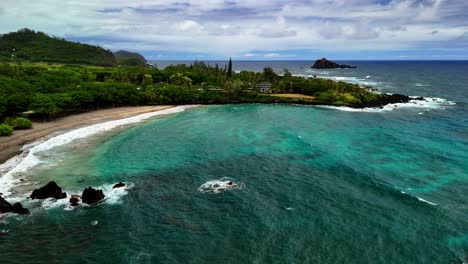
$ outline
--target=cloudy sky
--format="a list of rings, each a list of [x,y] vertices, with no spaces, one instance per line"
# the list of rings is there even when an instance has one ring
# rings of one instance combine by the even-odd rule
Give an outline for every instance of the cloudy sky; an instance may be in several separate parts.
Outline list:
[[[0,0],[0,34],[26,27],[71,40],[99,45],[112,50],[124,49],[140,52],[150,59],[224,59],[230,56],[238,60],[293,60],[314,59],[325,56],[334,59],[393,59],[397,60],[424,59],[468,59],[468,0],[300,0],[296,1],[270,0],[197,0],[191,1],[125,0]]]

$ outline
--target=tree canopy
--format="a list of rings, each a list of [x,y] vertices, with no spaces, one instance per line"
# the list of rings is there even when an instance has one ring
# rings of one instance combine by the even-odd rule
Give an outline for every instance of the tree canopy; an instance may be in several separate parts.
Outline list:
[[[115,66],[117,63],[113,53],[100,47],[69,41],[59,38],[50,36],[42,32],[37,32],[26,28],[18,31],[6,34],[0,36],[0,60],[13,62],[18,61],[45,62],[65,63],[106,66]]]

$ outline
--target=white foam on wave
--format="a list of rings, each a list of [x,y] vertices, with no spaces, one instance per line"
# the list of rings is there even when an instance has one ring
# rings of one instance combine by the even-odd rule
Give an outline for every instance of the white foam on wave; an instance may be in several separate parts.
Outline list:
[[[424,109],[424,111],[428,111],[434,109],[446,109],[447,106],[455,105],[457,103],[441,98],[432,98],[426,97],[422,100],[415,100],[416,96],[412,96],[413,100],[411,100],[407,103],[402,103],[388,104],[382,107],[362,108],[355,108],[344,106],[316,106],[321,108],[332,109],[349,112],[361,112],[374,113],[381,112],[392,111],[396,109],[415,108]]]
[[[121,204],[122,202],[121,198],[126,195],[128,194],[128,190],[132,189],[135,185],[132,183],[126,183],[125,182],[126,186],[118,188],[113,188],[114,184],[106,184],[100,187],[103,191],[105,195],[104,203],[113,205],[114,204]]]
[[[428,201],[422,198],[416,196],[415,198],[420,201],[423,202],[424,202],[431,205],[437,206],[438,204]],[[413,196],[405,192],[406,191],[399,190],[402,194],[404,194],[408,196],[410,196],[414,198]],[[408,188],[409,190],[412,188]],[[396,188],[398,189],[398,187]]]
[[[418,200],[429,204],[432,205],[436,206],[437,204],[426,200],[422,198],[418,197],[416,197]]]
[[[233,179],[226,177],[222,177],[224,178],[208,181],[201,185],[198,189],[198,191],[205,193],[211,192],[214,193],[220,193],[225,191],[229,191],[237,189],[242,189],[244,186],[244,184],[235,182]],[[228,183],[233,183],[231,184]]]
[[[432,85],[429,84],[415,83],[414,86],[417,87],[427,87]]]
[[[39,203],[41,209],[46,210],[54,208],[62,208],[66,211],[71,211],[81,207],[88,207],[89,205],[79,202],[79,206],[75,207],[71,206],[69,200],[72,194],[76,194],[81,195],[82,191],[74,190],[63,190],[67,193],[67,197],[63,199],[57,199],[51,198],[43,200],[34,200],[30,203]],[[105,197],[102,203],[112,205],[117,204],[121,204],[122,202],[121,198],[128,194],[128,190],[132,189],[135,185],[132,183],[128,183],[123,187],[113,189],[114,184],[105,184],[94,189],[102,190],[105,196]]]
[[[24,146],[21,154],[10,159],[6,162],[0,165],[0,193],[3,193],[3,196],[7,196],[11,195],[10,189],[21,181],[14,176],[17,174],[28,170],[43,162],[38,156],[37,154],[41,152],[50,150],[56,147],[64,145],[76,140],[84,138],[100,133],[114,129],[120,126],[137,123],[149,118],[156,116],[178,113],[190,108],[196,107],[199,105],[187,105],[183,106],[179,106],[163,110],[147,113],[135,116],[101,123],[80,128],[46,139],[42,139],[32,144]]]

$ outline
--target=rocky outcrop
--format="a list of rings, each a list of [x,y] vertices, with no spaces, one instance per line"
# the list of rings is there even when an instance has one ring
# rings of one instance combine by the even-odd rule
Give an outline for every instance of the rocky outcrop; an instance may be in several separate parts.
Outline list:
[[[343,64],[343,65],[338,64],[334,62],[330,61],[325,58],[323,58],[321,59],[316,61],[312,67],[310,68],[319,69],[325,69],[344,68],[356,68],[358,67]]]
[[[35,189],[32,193],[30,197],[32,199],[43,199],[50,198],[61,199],[66,198],[66,193],[61,191],[63,190],[53,181],[51,181],[46,185],[38,189]]]
[[[16,203],[12,205],[0,196],[0,213],[13,213],[25,215],[26,214],[30,214],[29,210],[23,207],[21,203]]]
[[[69,201],[72,207],[73,206],[78,206],[78,203],[81,199],[82,198],[78,195],[72,195]]]
[[[116,184],[113,186],[113,189],[118,188],[125,187],[126,185],[124,183],[120,182]]]
[[[83,192],[81,198],[83,203],[89,204],[91,205],[96,204],[104,199],[105,196],[102,190],[97,190],[91,187],[87,187]]]
[[[13,213],[25,215],[28,214],[30,214],[30,211],[27,209],[23,207],[21,203],[18,202],[13,204]]]
[[[379,99],[367,102],[363,102],[358,104],[350,105],[353,107],[359,108],[372,107],[382,107],[388,104],[403,103],[407,103],[411,100],[421,100],[425,99],[421,97],[421,99],[417,98],[413,99],[408,96],[399,94],[389,94],[391,95],[386,95],[379,98]]]

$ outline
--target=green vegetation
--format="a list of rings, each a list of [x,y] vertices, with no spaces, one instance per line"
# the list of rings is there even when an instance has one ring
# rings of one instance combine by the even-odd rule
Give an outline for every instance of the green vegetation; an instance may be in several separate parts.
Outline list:
[[[14,62],[18,61],[39,62],[48,62],[74,64],[79,64],[105,66],[115,66],[117,63],[115,58],[111,51],[98,47],[90,45],[67,41],[63,39],[52,37],[44,33],[26,29],[22,29],[16,32],[5,34],[0,36],[0,60]]]
[[[98,67],[71,65],[41,65],[22,63],[0,63],[0,117],[15,116],[23,112],[28,111],[37,117],[44,118],[100,108],[135,105],[180,104],[215,104],[238,103],[293,103],[359,106],[366,102],[378,100],[386,95],[372,93],[358,85],[317,78],[308,79],[291,75],[287,69],[282,77],[269,68],[265,68],[262,72],[243,71],[239,73],[232,72],[228,78],[229,67],[210,66],[203,62],[196,61],[191,65],[176,65],[161,69],[150,67]],[[260,93],[257,86],[261,82],[268,82],[272,84],[273,94],[300,94],[305,96],[272,96]]]
[[[6,124],[0,124],[0,136],[9,136],[13,133],[13,129],[10,125]]]
[[[121,50],[119,51],[114,53],[114,55],[119,65],[130,66],[143,66],[147,63],[145,57],[140,54],[132,52]]]
[[[227,76],[228,78],[232,77],[232,60],[230,57],[227,70]]]
[[[20,117],[12,118],[11,117],[5,119],[5,123],[10,126],[15,130],[26,129],[28,129],[32,127],[32,123],[29,119]]]

